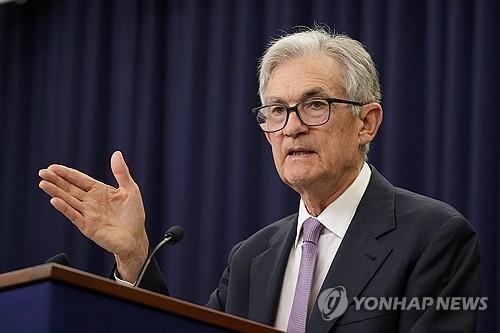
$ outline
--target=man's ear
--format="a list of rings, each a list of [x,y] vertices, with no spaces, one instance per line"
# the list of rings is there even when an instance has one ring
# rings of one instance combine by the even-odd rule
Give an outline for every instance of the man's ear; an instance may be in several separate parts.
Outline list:
[[[359,118],[362,121],[362,125],[360,129],[358,134],[361,146],[372,141],[375,137],[382,122],[383,116],[382,106],[378,103],[370,103],[362,106],[360,111]]]

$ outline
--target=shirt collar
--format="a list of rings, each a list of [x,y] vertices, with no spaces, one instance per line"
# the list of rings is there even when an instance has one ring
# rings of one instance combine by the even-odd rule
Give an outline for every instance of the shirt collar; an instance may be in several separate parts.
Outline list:
[[[362,169],[352,184],[316,218],[325,226],[323,233],[327,233],[332,232],[341,238],[343,238],[368,185],[372,173],[370,168],[366,162],[364,162]],[[305,220],[311,216],[308,212],[301,197],[299,205],[298,221],[295,242],[295,247],[297,247],[300,239],[302,227]]]

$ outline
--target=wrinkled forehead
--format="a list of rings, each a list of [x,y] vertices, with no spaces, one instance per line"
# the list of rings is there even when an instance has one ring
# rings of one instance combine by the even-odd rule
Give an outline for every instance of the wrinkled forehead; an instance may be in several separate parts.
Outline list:
[[[314,97],[329,97],[336,95],[343,94],[343,76],[342,68],[336,60],[322,53],[313,53],[286,60],[275,66],[271,72],[262,97],[262,102],[267,104],[272,103],[294,102]]]

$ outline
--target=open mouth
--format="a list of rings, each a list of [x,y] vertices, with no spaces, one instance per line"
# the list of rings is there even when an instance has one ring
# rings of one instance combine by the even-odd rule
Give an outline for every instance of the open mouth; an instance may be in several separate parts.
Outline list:
[[[287,155],[290,156],[298,157],[302,156],[306,156],[314,153],[314,151],[308,150],[304,150],[300,149],[298,150],[290,150]]]

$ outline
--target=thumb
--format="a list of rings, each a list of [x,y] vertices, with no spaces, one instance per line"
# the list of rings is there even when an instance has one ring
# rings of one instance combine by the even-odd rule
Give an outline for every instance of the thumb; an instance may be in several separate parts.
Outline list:
[[[116,180],[117,180],[119,187],[130,188],[136,185],[131,176],[129,172],[128,166],[126,164],[122,154],[120,151],[115,151],[111,158],[111,169]]]

